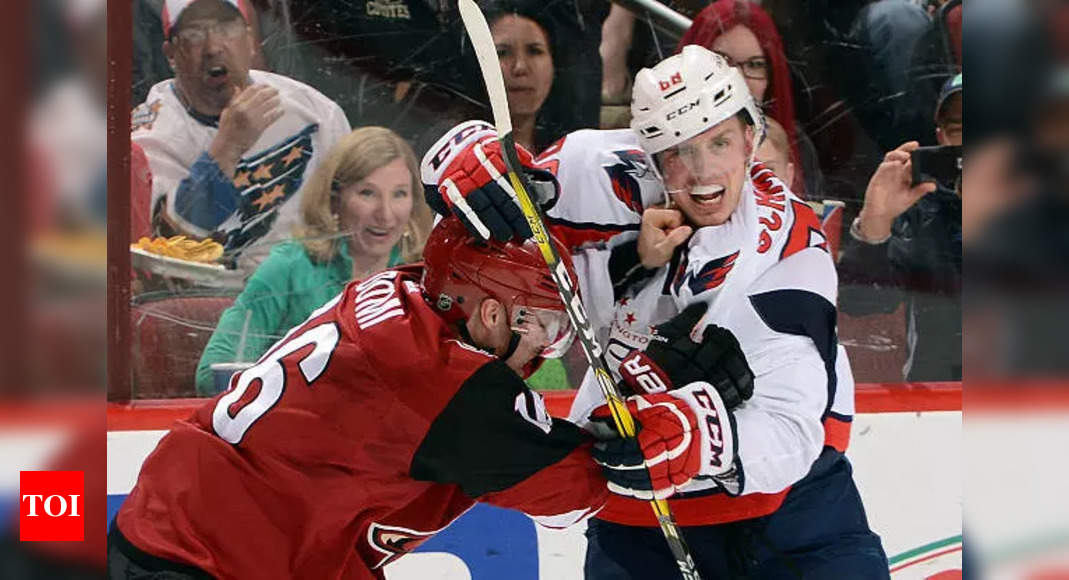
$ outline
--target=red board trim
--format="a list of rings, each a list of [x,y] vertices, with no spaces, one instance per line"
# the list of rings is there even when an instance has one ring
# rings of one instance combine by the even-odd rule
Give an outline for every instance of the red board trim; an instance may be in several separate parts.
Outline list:
[[[960,411],[962,407],[962,396],[961,383],[953,382],[938,383],[869,383],[857,385],[856,408],[858,413],[940,411]],[[189,417],[196,408],[205,403],[207,399],[170,399],[166,400],[140,400],[127,403],[108,403],[107,424],[109,430],[137,430],[168,429],[173,422]],[[575,394],[574,390],[542,392],[549,411],[554,416],[562,417],[567,415]]]

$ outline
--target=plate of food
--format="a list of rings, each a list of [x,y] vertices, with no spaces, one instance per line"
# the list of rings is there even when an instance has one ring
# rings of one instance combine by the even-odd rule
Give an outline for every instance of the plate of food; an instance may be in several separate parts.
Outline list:
[[[223,255],[223,246],[211,239],[195,240],[180,235],[168,238],[161,237],[153,238],[142,237],[137,243],[131,244],[131,257],[133,267],[162,276],[180,279],[211,286],[228,286],[241,284],[241,273],[228,270],[216,261]]]

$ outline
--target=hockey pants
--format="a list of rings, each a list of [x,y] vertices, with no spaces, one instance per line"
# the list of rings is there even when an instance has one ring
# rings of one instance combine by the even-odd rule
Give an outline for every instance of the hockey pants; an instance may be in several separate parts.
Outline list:
[[[808,475],[791,489],[780,508],[768,516],[723,524],[681,528],[703,580],[720,579],[872,579],[889,578],[888,562],[879,537],[870,530],[861,500],[853,480],[851,464],[842,454],[827,447]],[[586,580],[669,580],[681,577],[659,528],[620,525],[595,518],[588,523],[585,574]]]

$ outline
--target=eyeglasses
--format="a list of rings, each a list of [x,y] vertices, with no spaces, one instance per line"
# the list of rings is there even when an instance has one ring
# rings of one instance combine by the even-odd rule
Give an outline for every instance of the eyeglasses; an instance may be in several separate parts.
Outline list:
[[[183,44],[192,47],[202,46],[206,42],[209,33],[224,40],[235,40],[245,33],[246,23],[240,19],[233,19],[221,22],[214,22],[209,24],[186,26],[174,33],[174,37]]]
[[[768,76],[768,60],[764,57],[752,57],[740,62],[735,61],[732,57],[722,53],[718,53],[726,60],[729,66],[736,67],[740,70],[744,77],[756,80],[765,80]]]

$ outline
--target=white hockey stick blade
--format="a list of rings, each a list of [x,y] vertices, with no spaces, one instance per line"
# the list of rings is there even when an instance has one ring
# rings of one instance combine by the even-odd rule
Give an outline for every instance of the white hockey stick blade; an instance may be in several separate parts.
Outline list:
[[[504,81],[494,43],[487,21],[475,0],[459,0],[458,5],[461,16],[471,40],[486,86],[498,135],[502,138],[513,131],[507,105],[507,98]]]

